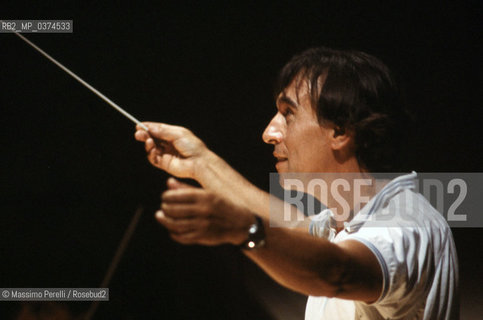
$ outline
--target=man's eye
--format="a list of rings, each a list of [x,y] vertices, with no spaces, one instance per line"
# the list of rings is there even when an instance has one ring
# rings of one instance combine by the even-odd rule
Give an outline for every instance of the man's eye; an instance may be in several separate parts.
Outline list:
[[[286,117],[290,115],[293,115],[293,111],[289,108],[287,108],[282,111],[282,115]]]

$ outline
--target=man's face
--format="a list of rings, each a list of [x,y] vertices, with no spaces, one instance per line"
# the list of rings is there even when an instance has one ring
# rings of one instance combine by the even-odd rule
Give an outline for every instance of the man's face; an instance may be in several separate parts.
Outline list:
[[[306,81],[293,81],[278,97],[276,102],[277,112],[266,128],[263,134],[263,139],[265,143],[274,145],[274,155],[277,160],[276,168],[279,173],[290,172],[328,172],[331,168],[332,161],[334,161],[329,143],[328,135],[332,132],[329,128],[325,128],[320,125],[314,110],[311,106],[309,88]],[[297,97],[297,85],[299,85]]]

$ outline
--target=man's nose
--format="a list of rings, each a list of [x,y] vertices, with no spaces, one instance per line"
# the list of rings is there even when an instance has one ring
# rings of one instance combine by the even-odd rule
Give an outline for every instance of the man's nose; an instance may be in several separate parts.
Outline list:
[[[264,131],[262,137],[263,141],[268,144],[277,144],[281,142],[283,138],[283,132],[282,128],[283,124],[282,123],[282,117],[281,116],[278,112],[272,119]]]

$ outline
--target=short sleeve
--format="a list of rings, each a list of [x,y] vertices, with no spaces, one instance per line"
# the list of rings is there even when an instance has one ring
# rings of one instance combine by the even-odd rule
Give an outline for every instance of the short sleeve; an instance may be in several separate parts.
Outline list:
[[[373,304],[387,311],[380,310],[381,314],[386,313],[395,316],[394,312],[403,313],[408,310],[401,309],[401,306],[407,306],[412,309],[416,303],[425,303],[424,299],[420,299],[425,290],[424,286],[427,277],[432,255],[425,229],[416,227],[393,227],[389,228],[377,227],[360,228],[360,230],[343,238],[343,240],[356,240],[364,244],[372,251],[379,262],[383,276],[383,288],[380,298]]]

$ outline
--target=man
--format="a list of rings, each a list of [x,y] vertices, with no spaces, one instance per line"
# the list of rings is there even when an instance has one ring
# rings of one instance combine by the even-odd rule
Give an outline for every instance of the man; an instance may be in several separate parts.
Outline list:
[[[313,219],[306,230],[270,227],[269,219],[271,210],[284,207],[271,197],[248,182],[187,129],[165,124],[145,122],[150,132],[137,128],[136,139],[144,142],[149,161],[155,166],[177,177],[195,179],[202,188],[190,187],[172,178],[168,179],[168,190],[162,196],[161,210],[156,213],[157,220],[166,227],[175,241],[185,244],[215,245],[225,243],[244,246],[244,253],[280,284],[309,296],[305,319],[454,319],[458,317],[457,298],[457,264],[455,248],[449,227],[441,216],[414,189],[415,173],[394,179],[382,188],[367,188],[365,195],[372,199],[360,209],[363,197],[347,196],[352,204],[342,222],[334,212],[344,209],[332,194],[313,194],[329,208]],[[373,173],[394,170],[404,126],[404,114],[396,87],[386,67],[377,59],[364,53],[315,48],[294,57],[283,69],[280,75],[276,100],[277,112],[263,133],[263,141],[273,145],[278,173],[351,173],[358,178],[372,177]],[[395,219],[388,227],[374,226],[369,218],[378,218],[386,211],[405,217],[404,221]]]

